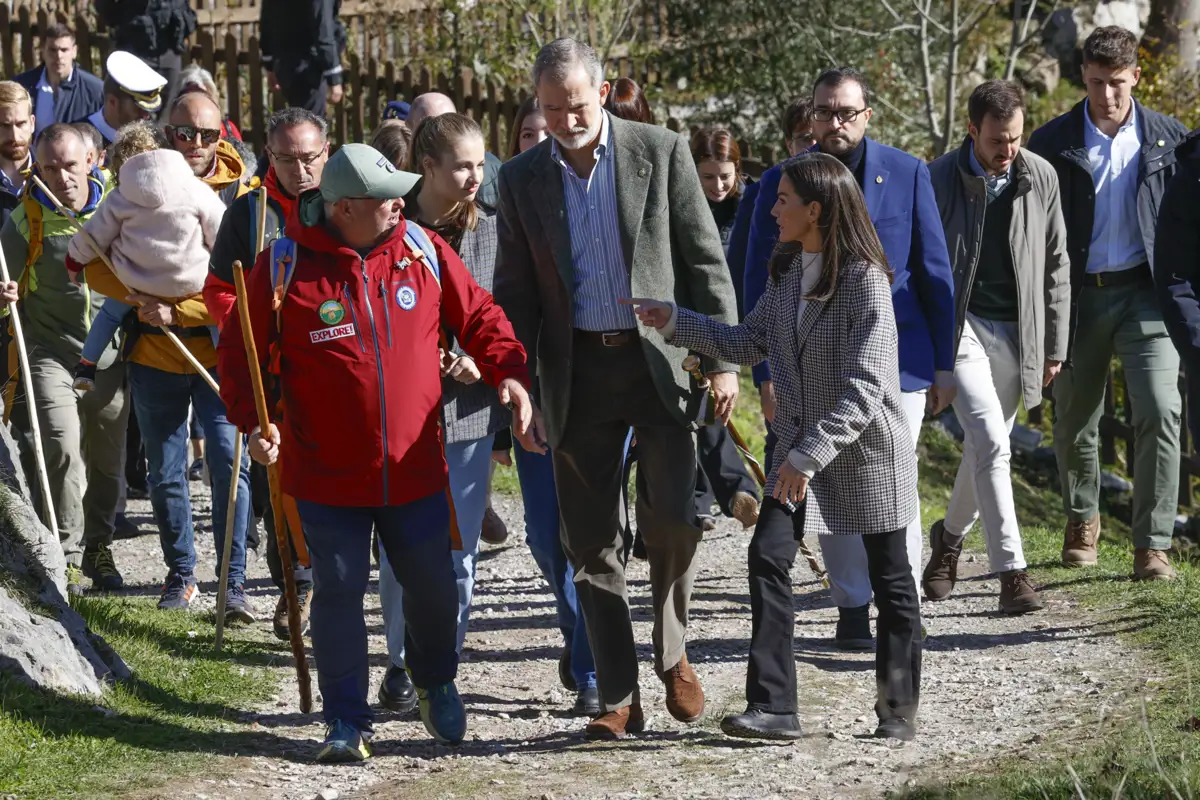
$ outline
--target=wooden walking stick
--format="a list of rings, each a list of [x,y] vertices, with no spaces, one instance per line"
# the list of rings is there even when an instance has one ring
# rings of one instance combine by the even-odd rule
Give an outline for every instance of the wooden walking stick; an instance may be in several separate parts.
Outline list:
[[[233,271],[237,296],[237,305],[261,434],[268,437],[271,423],[248,306],[245,279],[241,262],[234,261]],[[300,696],[300,708],[303,713],[310,713],[312,706],[311,682],[300,625],[300,611],[294,571],[285,565],[283,573],[289,637],[295,665]],[[282,557],[289,552],[286,520],[279,476],[279,464],[275,463],[267,467],[270,498],[275,520],[274,530],[278,551]]]
[[[761,464],[750,452],[731,418],[726,424],[726,428],[741,456],[750,466],[761,489],[766,487],[766,476]],[[708,402],[712,405],[715,401],[710,383],[701,370],[699,357],[689,354],[682,363],[682,368],[691,375],[701,389],[709,392]],[[802,538],[799,542],[799,551],[820,583],[826,588],[830,586],[827,572],[823,568]]]
[[[57,542],[59,534],[40,431],[30,366],[17,303],[13,303],[10,307],[14,336],[17,346],[22,379],[25,384],[25,396],[30,424],[39,483],[49,529]],[[3,249],[0,247],[0,278],[6,286],[11,281]]]
[[[218,587],[215,647],[216,652],[221,653],[225,620],[227,592],[227,584],[230,565],[232,542],[234,535],[238,491],[240,486],[241,466],[243,455],[243,437],[239,430],[235,438],[233,465],[233,471],[231,476],[227,506],[226,528]]]
[[[110,259],[101,249],[90,234],[84,228],[82,224],[75,215],[63,205],[35,173],[29,176],[34,182],[47,196],[55,206],[59,213],[67,218],[78,232],[82,234],[88,243],[108,268],[116,274]],[[182,342],[175,333],[165,326],[159,325],[159,329],[179,350],[189,363],[209,385],[219,395],[219,387],[216,381],[208,371]]]

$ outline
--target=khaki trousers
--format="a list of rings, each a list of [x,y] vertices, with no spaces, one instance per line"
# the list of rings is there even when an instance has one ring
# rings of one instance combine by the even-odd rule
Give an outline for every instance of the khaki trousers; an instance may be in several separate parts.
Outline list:
[[[34,347],[30,362],[42,442],[60,539],[68,563],[79,567],[85,546],[111,543],[116,509],[121,495],[126,429],[129,414],[124,363],[97,372],[95,387],[82,395],[72,388],[74,364],[68,364]],[[19,387],[11,418],[34,505],[40,515],[44,515],[31,432],[23,388]]]

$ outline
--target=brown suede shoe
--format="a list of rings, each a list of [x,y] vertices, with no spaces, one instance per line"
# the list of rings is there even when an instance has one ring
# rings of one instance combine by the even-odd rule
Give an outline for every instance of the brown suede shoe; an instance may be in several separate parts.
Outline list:
[[[999,601],[1000,610],[1005,614],[1014,615],[1023,614],[1043,609],[1045,606],[1037,591],[1033,586],[1024,570],[1012,570],[999,574],[1001,585]]]
[[[666,705],[669,712],[674,718],[682,722],[694,722],[702,715],[705,705],[705,695],[697,675],[688,663],[685,653],[675,666],[660,675],[666,687]]]
[[[1098,514],[1088,520],[1076,522],[1068,521],[1064,537],[1064,543],[1061,555],[1062,564],[1067,567],[1080,567],[1093,565],[1097,564],[1097,545],[1100,534],[1100,519]]]
[[[759,517],[759,504],[757,499],[751,494],[744,492],[736,492],[730,505],[733,518],[742,524],[744,529],[750,529],[755,526]]]
[[[930,536],[931,556],[922,573],[922,587],[925,598],[930,601],[937,601],[947,598],[954,588],[957,578],[957,565],[961,552],[961,545],[956,548],[949,547],[944,541],[944,522],[940,520],[931,525]]]
[[[481,538],[485,543],[493,545],[503,544],[509,536],[509,532],[504,522],[489,504],[485,510],[481,532]]]
[[[1175,569],[1170,562],[1166,551],[1138,547],[1135,551],[1134,568],[1134,579],[1152,581],[1173,580],[1177,577]]]
[[[644,717],[640,704],[634,704],[614,711],[605,712],[591,721],[585,728],[585,739],[590,740],[617,740],[625,738],[629,734],[636,734],[644,731]]]

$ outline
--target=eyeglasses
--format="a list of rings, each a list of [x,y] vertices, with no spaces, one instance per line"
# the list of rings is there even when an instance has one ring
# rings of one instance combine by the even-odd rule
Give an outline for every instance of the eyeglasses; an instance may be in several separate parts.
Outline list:
[[[175,126],[167,126],[167,128],[175,137],[180,142],[193,142],[199,134],[202,144],[206,146],[216,143],[220,137],[221,133],[220,129],[210,129],[187,125],[179,125]]]
[[[843,124],[851,123],[867,110],[866,108],[857,109],[849,108],[832,109],[817,107],[813,113],[813,119],[827,123],[836,117],[839,122]]]
[[[291,155],[277,154],[268,147],[266,150],[277,166],[284,167],[293,167],[300,163],[307,167],[312,165],[326,152],[325,148],[310,154]]]

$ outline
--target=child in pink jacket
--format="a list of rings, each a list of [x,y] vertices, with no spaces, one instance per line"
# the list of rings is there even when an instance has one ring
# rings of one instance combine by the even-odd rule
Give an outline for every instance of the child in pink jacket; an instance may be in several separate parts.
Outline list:
[[[149,122],[137,122],[122,128],[113,149],[113,168],[118,187],[105,196],[98,209],[84,225],[84,230],[110,258],[114,273],[131,292],[170,301],[181,300],[200,293],[209,271],[209,255],[226,207],[213,190],[194,175],[181,153],[170,149],[164,135]],[[132,307],[108,297],[93,322],[76,369],[74,387],[85,392],[94,386],[96,364]],[[97,256],[92,245],[81,232],[69,242],[67,267],[74,279],[83,265]]]

